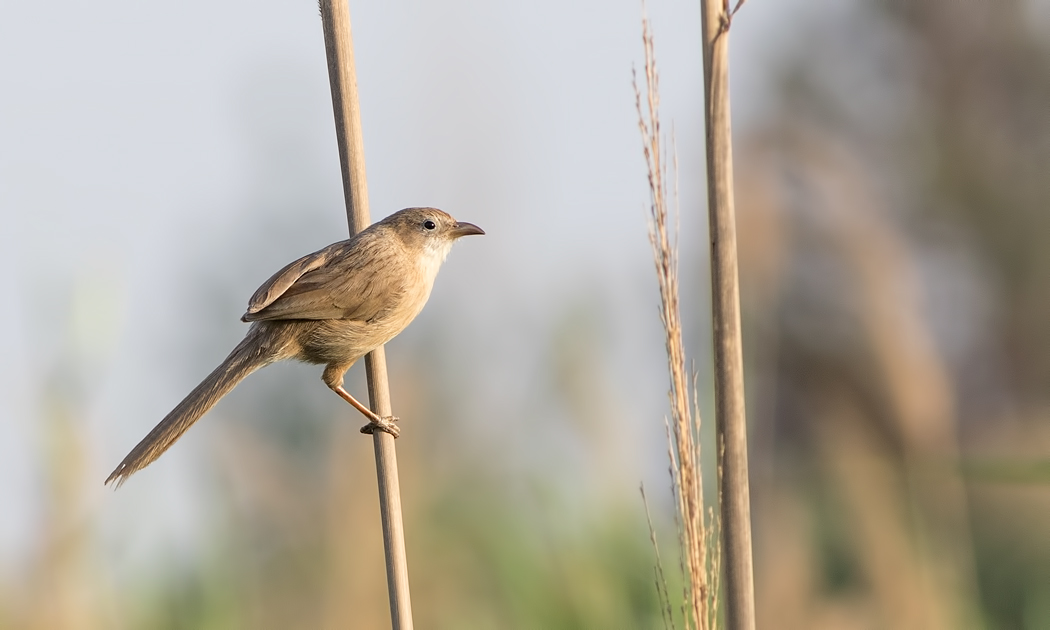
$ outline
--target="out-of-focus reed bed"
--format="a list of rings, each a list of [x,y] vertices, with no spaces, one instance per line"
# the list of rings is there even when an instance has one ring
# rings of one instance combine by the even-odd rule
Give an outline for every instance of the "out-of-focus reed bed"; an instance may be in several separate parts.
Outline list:
[[[919,299],[917,262],[858,161],[849,154],[811,134],[792,146],[790,162],[751,152],[753,178],[742,188],[769,194],[776,172],[761,172],[775,163],[785,167],[803,200],[796,207],[775,207],[782,216],[758,221],[760,199],[742,195],[752,215],[747,228],[763,232],[761,252],[755,251],[751,297],[763,306],[753,310],[756,318],[785,312],[793,306],[780,303],[798,265],[813,265],[814,277],[801,279],[812,303],[797,306],[804,321],[785,323],[799,329],[758,336],[754,345],[774,364],[754,366],[766,371],[763,383],[775,382],[779,396],[802,397],[799,421],[806,422],[820,480],[834,495],[842,534],[851,539],[872,598],[890,627],[959,628],[959,617],[974,619],[978,600],[966,493],[962,483],[953,388]],[[758,469],[772,470],[765,496],[776,505],[785,489],[777,480],[774,447],[766,443]],[[783,554],[783,518],[767,517],[768,529],[759,534],[764,549]],[[812,599],[803,580],[786,580],[771,590],[785,602]],[[784,347],[786,342],[804,345],[798,348]]]
[[[85,476],[89,454],[83,420],[70,396],[76,389],[66,371],[55,369],[44,390],[37,445],[45,473],[41,479],[37,505],[41,526],[19,561],[20,566],[9,565],[8,571],[0,575],[0,628],[18,628],[27,630],[101,628],[110,617],[114,600],[109,581],[96,573],[97,551],[94,526],[86,500]]]
[[[1050,623],[1050,486],[1038,480],[966,474],[987,459],[1021,468],[1050,454],[1050,262],[1050,186],[1046,185],[1049,144],[1050,49],[1024,26],[1022,3],[988,4],[960,14],[949,1],[869,3],[830,20],[785,67],[785,79],[774,116],[738,152],[738,195],[752,396],[754,498],[759,621],[781,628],[916,628],[1043,627]],[[847,38],[876,24],[883,37]]]

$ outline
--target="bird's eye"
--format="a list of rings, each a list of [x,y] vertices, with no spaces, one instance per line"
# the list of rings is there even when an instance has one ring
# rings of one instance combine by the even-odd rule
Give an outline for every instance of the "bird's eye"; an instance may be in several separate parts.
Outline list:
[[[425,220],[422,225],[427,231],[434,230],[436,228],[436,224],[434,221],[430,220]]]

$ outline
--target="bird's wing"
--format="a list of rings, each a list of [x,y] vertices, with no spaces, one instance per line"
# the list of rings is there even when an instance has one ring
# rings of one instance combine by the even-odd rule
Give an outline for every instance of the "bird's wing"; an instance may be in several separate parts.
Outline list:
[[[346,319],[369,321],[396,305],[404,291],[396,275],[390,273],[392,252],[382,247],[368,247],[372,244],[357,238],[335,244],[290,264],[265,283],[251,299],[247,313],[242,317],[242,321],[252,321],[286,319]]]
[[[272,276],[262,284],[250,298],[245,317],[257,313],[271,304],[305,274],[318,268],[325,264],[337,243],[321,250],[305,256],[287,265]]]

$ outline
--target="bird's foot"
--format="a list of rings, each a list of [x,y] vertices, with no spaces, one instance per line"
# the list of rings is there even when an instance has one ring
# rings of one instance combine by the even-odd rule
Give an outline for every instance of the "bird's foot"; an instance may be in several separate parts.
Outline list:
[[[361,433],[368,434],[372,434],[377,430],[388,433],[395,438],[399,437],[400,433],[400,429],[395,423],[400,419],[394,416],[383,416],[372,420],[360,429]]]

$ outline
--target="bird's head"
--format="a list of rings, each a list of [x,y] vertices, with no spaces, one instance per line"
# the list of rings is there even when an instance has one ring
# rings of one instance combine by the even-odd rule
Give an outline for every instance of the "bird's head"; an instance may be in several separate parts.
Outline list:
[[[426,262],[439,266],[449,252],[452,245],[458,238],[469,235],[481,235],[486,233],[473,223],[458,222],[446,212],[433,208],[407,208],[388,216],[379,223],[387,225],[395,231],[409,251],[417,251]]]

